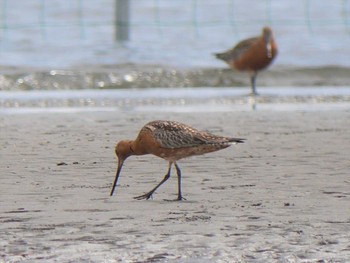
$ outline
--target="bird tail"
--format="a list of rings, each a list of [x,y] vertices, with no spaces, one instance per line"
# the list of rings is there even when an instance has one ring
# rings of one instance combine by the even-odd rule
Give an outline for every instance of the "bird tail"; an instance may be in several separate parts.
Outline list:
[[[245,143],[243,142],[247,139],[239,138],[229,138],[229,142],[231,142],[235,144],[238,143]]]
[[[213,55],[218,59],[225,61],[225,62],[228,61],[228,56],[226,52],[224,53],[214,53]]]

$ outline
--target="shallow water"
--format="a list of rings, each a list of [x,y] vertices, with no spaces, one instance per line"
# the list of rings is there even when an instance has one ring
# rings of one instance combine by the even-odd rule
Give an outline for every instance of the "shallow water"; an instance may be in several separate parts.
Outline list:
[[[1,24],[0,60],[2,65],[53,68],[65,68],[77,65],[110,65],[127,63],[144,64],[170,64],[182,67],[226,67],[223,63],[214,58],[212,54],[229,48],[242,39],[260,34],[262,26],[269,25],[273,27],[280,50],[279,55],[275,62],[275,66],[282,65],[307,66],[334,65],[350,66],[350,61],[346,55],[350,53],[349,20],[350,5],[348,1],[297,1],[288,0],[275,2],[271,1],[219,0],[214,2],[209,0],[193,1],[155,1],[145,0],[131,1],[131,21],[130,42],[117,44],[114,39],[114,0],[88,1],[63,1],[59,0],[41,1],[28,1],[12,0],[1,2],[2,13]]]
[[[283,111],[297,110],[310,111],[319,110],[350,109],[350,87],[304,87],[300,88],[290,87],[262,88],[258,96],[249,96],[249,88],[205,88],[173,88],[124,89],[110,90],[76,90],[54,91],[34,91],[0,92],[0,113],[25,113],[48,112],[105,111],[140,112],[150,111],[179,112],[214,112],[237,111],[264,110]]]
[[[349,104],[350,62],[348,58],[350,44],[348,15],[350,7],[346,1],[301,1],[297,3],[290,0],[280,2],[264,1],[249,2],[241,0],[198,1],[131,1],[131,33],[129,42],[117,43],[114,38],[114,0],[69,2],[56,0],[49,1],[2,1],[3,16],[2,20],[0,50],[0,113],[96,111],[179,111],[184,112],[199,111],[284,110],[312,110],[347,109]],[[234,74],[223,62],[216,59],[212,54],[229,48],[242,39],[260,34],[263,25],[269,25],[273,28],[279,48],[279,54],[272,66],[258,77],[258,91],[262,95],[254,99],[248,96],[249,79],[246,74]],[[113,91],[104,89],[118,89]]]

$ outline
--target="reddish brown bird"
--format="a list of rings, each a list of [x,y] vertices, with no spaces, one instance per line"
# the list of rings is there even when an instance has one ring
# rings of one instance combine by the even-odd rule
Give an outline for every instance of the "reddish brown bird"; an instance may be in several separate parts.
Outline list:
[[[240,42],[235,46],[231,49],[225,52],[215,54],[217,58],[222,60],[229,64],[231,68],[241,71],[246,71],[250,72],[252,95],[257,95],[256,88],[256,78],[259,71],[265,69],[274,59],[277,55],[278,51],[277,45],[273,35],[272,29],[269,27],[264,27],[262,31],[262,35],[258,37],[249,38]]]
[[[177,162],[178,160],[195,155],[199,155],[220,150],[228,147],[232,144],[243,143],[245,139],[219,136],[203,131],[199,131],[187,125],[178,122],[157,120],[150,122],[143,127],[135,140],[123,140],[118,143],[115,148],[115,152],[118,158],[118,166],[114,182],[110,194],[112,197],[124,162],[129,156],[136,155],[141,155],[152,154],[168,161],[169,163],[168,170],[165,176],[161,182],[149,192],[134,198],[139,200],[144,199],[149,199],[152,195],[170,176],[171,166],[174,165],[177,171],[178,183],[178,195],[177,200],[182,200],[181,187],[181,172]]]

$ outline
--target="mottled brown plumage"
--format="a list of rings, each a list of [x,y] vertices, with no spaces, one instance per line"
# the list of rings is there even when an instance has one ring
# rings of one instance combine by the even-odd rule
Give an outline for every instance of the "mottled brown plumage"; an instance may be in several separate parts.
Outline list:
[[[143,127],[134,141],[130,140],[125,140],[121,141],[116,145],[115,150],[118,160],[118,165],[116,175],[110,195],[112,196],[117,183],[122,166],[125,160],[132,155],[139,155],[152,154],[168,161],[169,163],[168,172],[160,183],[149,192],[143,195],[136,197],[136,199],[149,199],[159,186],[160,186],[170,177],[171,167],[173,163],[177,171],[178,181],[178,196],[177,200],[182,200],[181,189],[181,172],[176,162],[181,159],[195,155],[200,155],[229,147],[233,143],[243,143],[245,139],[227,137],[215,135],[208,132],[199,131],[187,125],[178,122],[170,121],[163,121],[159,120],[150,122]]]
[[[264,27],[261,36],[247,39],[240,42],[235,46],[231,49],[225,52],[215,54],[217,58],[222,60],[229,64],[231,68],[241,71],[248,71],[251,76],[251,82],[252,94],[255,95],[257,94],[256,89],[256,77],[259,71],[265,69],[274,59],[277,55],[278,51],[277,44],[274,38],[273,34],[272,29],[268,27]]]

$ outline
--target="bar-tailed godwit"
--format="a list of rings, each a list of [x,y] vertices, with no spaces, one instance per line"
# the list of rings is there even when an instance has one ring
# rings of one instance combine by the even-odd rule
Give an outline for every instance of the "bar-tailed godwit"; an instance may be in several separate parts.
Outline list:
[[[252,95],[257,95],[256,88],[256,78],[259,71],[265,69],[274,59],[277,55],[278,51],[277,45],[273,35],[272,29],[269,27],[264,27],[262,31],[262,35],[258,37],[249,38],[240,42],[235,46],[231,49],[225,52],[221,53],[216,53],[215,56],[220,59],[226,62],[233,69],[240,71],[246,71],[250,72]]]
[[[152,195],[170,176],[171,166],[174,165],[177,172],[178,180],[178,195],[177,200],[182,200],[181,187],[181,172],[177,162],[178,160],[195,155],[199,155],[220,150],[228,147],[232,144],[239,143],[243,143],[245,139],[219,136],[203,131],[199,131],[187,125],[178,122],[157,120],[150,122],[143,127],[135,140],[123,140],[118,143],[115,148],[115,152],[118,158],[118,166],[114,182],[110,194],[112,197],[124,162],[129,156],[138,155],[152,154],[168,161],[169,163],[168,170],[163,180],[147,193],[134,198],[137,199],[149,199]]]

